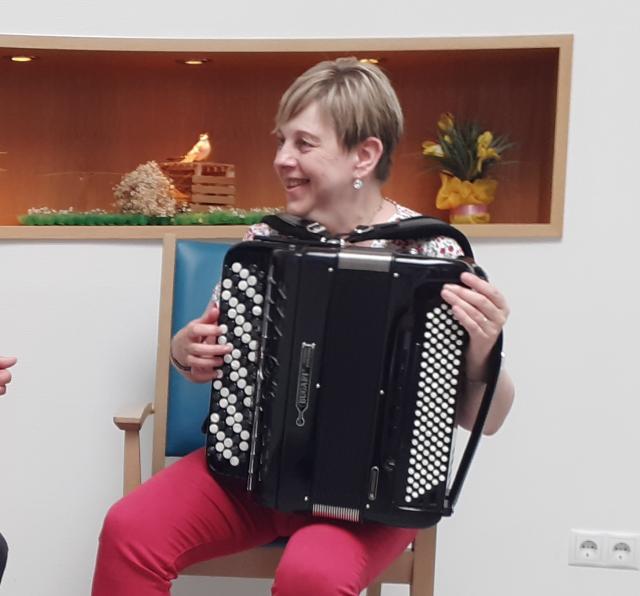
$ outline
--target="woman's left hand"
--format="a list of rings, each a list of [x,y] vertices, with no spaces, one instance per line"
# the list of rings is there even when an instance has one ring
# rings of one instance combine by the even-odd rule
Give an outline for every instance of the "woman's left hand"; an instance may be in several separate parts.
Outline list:
[[[484,381],[488,356],[505,324],[509,315],[509,308],[505,299],[495,286],[473,274],[466,272],[461,275],[461,282],[465,285],[447,284],[443,287],[441,295],[444,300],[451,305],[454,316],[469,334],[469,344],[467,354],[467,378],[471,381]]]

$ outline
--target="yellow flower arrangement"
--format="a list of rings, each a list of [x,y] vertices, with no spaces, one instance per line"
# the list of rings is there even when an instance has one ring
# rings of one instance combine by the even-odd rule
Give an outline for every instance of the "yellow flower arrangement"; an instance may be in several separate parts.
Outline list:
[[[476,122],[457,122],[451,113],[443,113],[437,122],[438,142],[429,140],[423,142],[422,147],[423,156],[441,165],[441,187],[436,198],[436,206],[440,209],[459,210],[451,216],[452,223],[487,223],[491,217],[485,209],[464,206],[486,206],[494,200],[497,182],[487,176],[489,170],[496,162],[500,161],[503,153],[513,145],[505,136],[497,136],[488,130],[483,131]]]

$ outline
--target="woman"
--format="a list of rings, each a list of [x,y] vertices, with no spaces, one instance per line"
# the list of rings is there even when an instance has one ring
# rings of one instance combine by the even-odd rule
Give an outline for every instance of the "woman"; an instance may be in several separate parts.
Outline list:
[[[371,524],[353,524],[318,520],[306,515],[281,513],[258,505],[233,481],[211,478],[202,451],[196,451],[157,475],[117,504],[108,513],[102,533],[93,589],[94,596],[134,595],[139,596],[169,594],[171,582],[183,568],[196,562],[268,543],[281,536],[290,537],[274,581],[273,595],[298,595],[307,592],[315,595],[358,594],[413,541],[416,531]],[[348,58],[320,63],[299,77],[282,97],[276,119],[277,150],[273,166],[286,192],[287,212],[320,222],[332,233],[348,232],[358,225],[379,223],[410,217],[415,213],[384,197],[380,189],[390,170],[391,156],[402,132],[402,111],[387,77],[376,67]],[[466,272],[461,279],[467,287],[446,286],[441,293],[471,337],[467,356],[469,385],[458,423],[469,428],[479,405],[488,355],[507,318],[509,309],[503,297],[492,285]],[[219,313],[214,300],[202,316],[186,325],[172,340],[172,362],[190,380],[203,383],[214,379],[231,345],[217,345]],[[513,399],[513,385],[503,371],[484,432],[491,434],[501,426]],[[444,237],[416,246],[423,254],[456,256],[462,253],[457,243]],[[257,225],[248,234],[268,234],[268,227]]]

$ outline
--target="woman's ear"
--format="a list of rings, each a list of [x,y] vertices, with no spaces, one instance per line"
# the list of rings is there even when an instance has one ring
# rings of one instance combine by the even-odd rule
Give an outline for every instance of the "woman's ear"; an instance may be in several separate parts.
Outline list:
[[[376,167],[382,155],[383,147],[381,140],[373,136],[367,138],[358,145],[355,149],[355,153],[356,159],[354,175],[359,178],[367,177]]]

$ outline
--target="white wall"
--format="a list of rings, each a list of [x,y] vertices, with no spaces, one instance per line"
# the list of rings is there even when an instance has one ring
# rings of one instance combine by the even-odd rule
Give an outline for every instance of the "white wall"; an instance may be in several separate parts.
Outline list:
[[[437,596],[565,596],[638,595],[640,573],[567,567],[567,538],[570,527],[640,531],[640,473],[638,469],[640,404],[636,357],[638,286],[633,259],[637,252],[635,233],[640,212],[637,186],[640,91],[638,81],[638,22],[640,11],[635,3],[619,1],[586,5],[545,0],[526,4],[504,1],[430,3],[399,0],[381,10],[368,1],[304,3],[294,1],[214,3],[194,0],[188,4],[114,1],[97,5],[87,2],[28,3],[0,2],[0,34],[182,37],[358,37],[488,35],[575,33],[575,42],[564,238],[560,241],[476,241],[477,256],[510,300],[513,313],[507,332],[508,364],[518,386],[517,404],[503,431],[483,443],[454,517],[440,524],[437,569]],[[152,395],[160,264],[160,243],[5,243],[0,243],[0,353],[16,353],[21,357],[9,395],[0,402],[0,526],[12,544],[11,560],[0,592],[17,596],[62,596],[87,594],[101,516],[120,490],[121,438],[109,421],[117,407]],[[174,593],[182,596],[267,593],[267,583],[220,582],[180,579]],[[386,586],[384,596],[408,594],[403,588]]]

